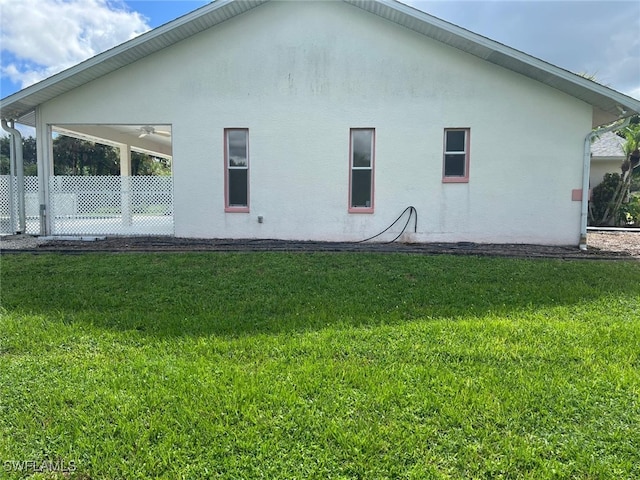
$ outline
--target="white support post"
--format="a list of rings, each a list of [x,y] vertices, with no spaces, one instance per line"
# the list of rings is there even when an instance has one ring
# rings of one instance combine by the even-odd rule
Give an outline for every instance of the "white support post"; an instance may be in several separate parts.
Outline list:
[[[121,144],[119,148],[120,162],[121,188],[121,201],[122,223],[123,225],[128,227],[132,225],[132,214],[131,203],[132,199],[131,190],[131,150],[130,145],[125,144]]]
[[[16,186],[16,176],[15,153],[15,139],[13,135],[10,136],[10,165],[9,188],[9,212],[10,230],[11,234],[16,234],[16,219],[17,215],[16,208],[16,194],[15,190]]]
[[[39,106],[35,110],[36,122],[36,137],[37,159],[39,209],[40,221],[40,235],[50,235],[54,234],[55,218],[55,213],[52,205],[50,191],[50,179],[54,176],[53,145],[52,130],[51,126],[42,122],[42,117]]]
[[[120,153],[120,181],[121,189],[120,204],[122,211],[122,226],[130,227],[133,223],[133,216],[131,213],[131,145],[121,144],[119,149]]]
[[[16,230],[14,222],[11,227],[13,234],[15,232],[24,234],[26,230],[25,192],[24,172],[23,149],[22,135],[15,127],[15,122],[11,119],[8,124],[6,119],[1,119],[2,129],[10,133],[10,162],[12,167],[15,163],[15,176],[17,195],[18,217],[18,226]],[[13,172],[11,172],[10,182],[14,182]],[[14,199],[13,196],[10,200],[10,209],[12,209],[12,203]],[[13,192],[10,187],[10,197]]]

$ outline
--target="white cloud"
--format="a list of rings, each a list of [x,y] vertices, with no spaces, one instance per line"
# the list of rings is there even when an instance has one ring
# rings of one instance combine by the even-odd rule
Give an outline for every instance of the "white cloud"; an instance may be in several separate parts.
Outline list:
[[[120,0],[0,0],[0,44],[2,48],[2,74],[25,87],[139,35],[150,29],[145,18],[138,13],[129,11]]]

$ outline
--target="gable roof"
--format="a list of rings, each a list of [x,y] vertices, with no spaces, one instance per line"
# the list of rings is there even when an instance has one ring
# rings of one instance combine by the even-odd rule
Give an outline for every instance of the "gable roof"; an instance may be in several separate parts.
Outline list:
[[[640,102],[621,93],[492,40],[425,13],[394,0],[341,0],[366,11],[445,44],[517,73],[521,74],[564,92],[593,106],[593,127],[609,123],[619,118],[622,110],[625,116],[640,113]],[[37,106],[71,90],[105,75],[232,18],[271,0],[218,0],[91,58],[72,67],[0,100],[0,118],[16,120],[21,123],[34,125],[34,111]]]
[[[625,157],[623,147],[625,140],[613,132],[605,132],[596,139],[591,146],[592,159],[601,158],[610,158],[616,160],[624,159]]]

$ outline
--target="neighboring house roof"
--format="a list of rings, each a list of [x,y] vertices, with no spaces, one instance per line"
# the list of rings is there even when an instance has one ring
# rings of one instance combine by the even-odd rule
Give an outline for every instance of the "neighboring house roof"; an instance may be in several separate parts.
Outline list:
[[[640,101],[514,49],[422,12],[394,0],[342,0],[348,3],[443,43],[502,67],[521,74],[564,92],[593,106],[593,126],[609,123],[619,118],[621,108],[627,116],[640,112]],[[17,120],[21,123],[33,125],[35,107],[71,90],[96,79],[254,8],[270,0],[218,0],[87,60],[77,65],[0,100],[0,118]]]
[[[601,135],[592,143],[591,148],[592,159],[623,160],[625,156],[623,149],[623,147],[625,140],[613,132],[606,132]]]

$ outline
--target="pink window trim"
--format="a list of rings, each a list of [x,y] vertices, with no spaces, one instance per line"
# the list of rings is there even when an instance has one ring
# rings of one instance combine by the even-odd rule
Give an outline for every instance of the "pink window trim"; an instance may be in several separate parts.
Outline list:
[[[249,128],[224,128],[224,140],[223,138],[224,145],[224,202],[225,206],[224,211],[230,213],[250,213],[250,173],[249,138]],[[228,202],[229,200],[229,180],[228,135],[228,131],[241,130],[246,132],[247,136],[247,206],[230,206]]]
[[[442,183],[469,183],[469,175],[462,177],[455,177],[451,176],[447,177],[443,176],[442,181]]]
[[[375,128],[367,127],[361,127],[357,128],[351,128],[349,134],[349,171],[348,175],[349,181],[348,204],[348,213],[366,214],[370,214],[374,213],[375,183],[375,155],[376,135]],[[360,130],[370,130],[373,132],[372,141],[371,176],[371,207],[355,207],[351,206],[352,194],[352,173],[353,169],[352,167],[353,157],[352,144],[353,132]]]
[[[230,207],[228,206],[223,210],[227,213],[250,213],[250,211],[249,207]]]
[[[442,183],[469,183],[470,155],[470,128],[444,128],[443,143],[442,178]],[[446,144],[446,135],[448,131],[465,131],[465,176],[445,176],[444,171],[445,173]]]

